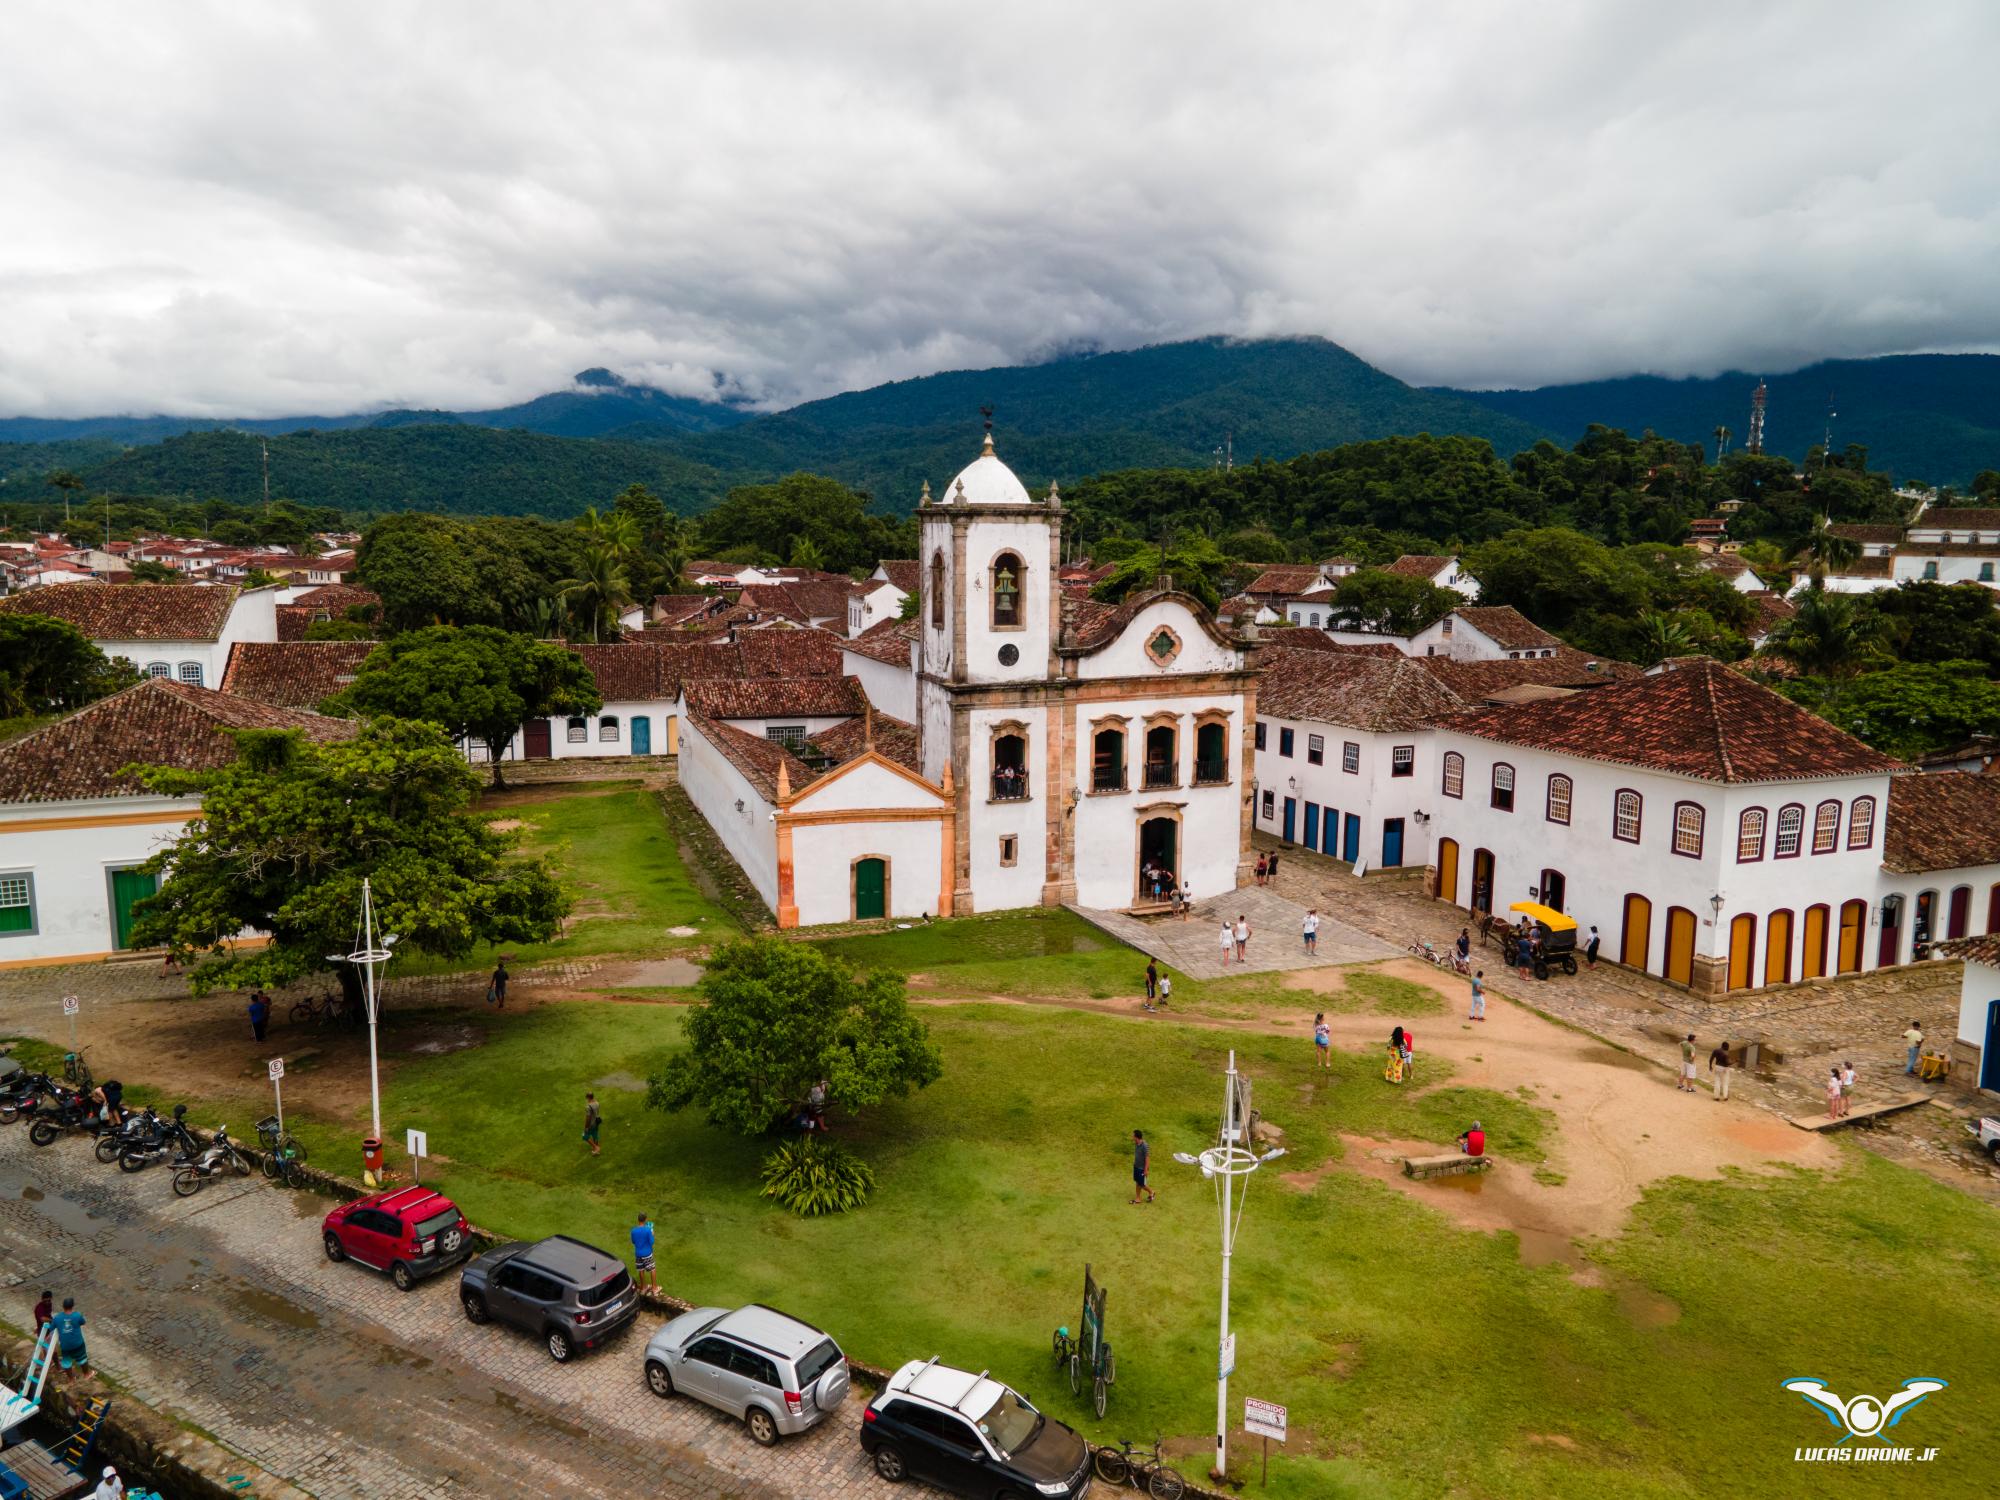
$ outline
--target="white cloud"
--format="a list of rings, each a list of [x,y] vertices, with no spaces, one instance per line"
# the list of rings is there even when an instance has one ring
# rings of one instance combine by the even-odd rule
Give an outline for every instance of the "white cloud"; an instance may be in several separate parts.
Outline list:
[[[929,371],[1216,333],[1322,333],[1413,382],[1530,384],[1639,370],[1777,369],[1825,356],[2000,345],[2000,168],[1990,147],[1989,63],[2000,51],[2000,10],[1985,4],[1541,5],[890,5],[433,4],[418,7],[10,5],[0,26],[0,414],[144,410],[243,415],[507,403],[560,385],[596,363],[691,394],[722,384],[774,404]]]

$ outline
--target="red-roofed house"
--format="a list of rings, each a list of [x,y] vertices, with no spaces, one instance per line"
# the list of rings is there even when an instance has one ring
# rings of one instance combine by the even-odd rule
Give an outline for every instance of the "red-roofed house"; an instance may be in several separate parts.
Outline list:
[[[111,656],[126,658],[148,676],[169,678],[196,686],[214,686],[221,682],[231,648],[238,642],[277,640],[276,588],[241,590],[232,586],[197,587],[184,584],[111,584],[88,582],[42,588],[0,599],[0,612],[41,614],[68,621]]]
[[[1450,589],[1471,600],[1478,599],[1480,587],[1476,579],[1464,570],[1457,556],[1437,555],[1411,555],[1405,554],[1386,566],[1384,571],[1401,576],[1426,581],[1437,587]]]

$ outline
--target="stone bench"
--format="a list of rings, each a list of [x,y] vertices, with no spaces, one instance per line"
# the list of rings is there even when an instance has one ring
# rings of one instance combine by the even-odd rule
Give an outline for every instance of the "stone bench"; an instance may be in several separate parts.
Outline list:
[[[1458,1151],[1435,1155],[1407,1157],[1402,1160],[1402,1169],[1405,1176],[1416,1179],[1481,1172],[1489,1169],[1493,1159],[1488,1155],[1470,1156]]]

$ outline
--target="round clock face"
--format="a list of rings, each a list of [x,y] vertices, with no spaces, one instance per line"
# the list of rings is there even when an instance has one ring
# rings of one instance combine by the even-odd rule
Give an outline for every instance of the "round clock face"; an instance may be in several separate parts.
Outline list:
[[[997,654],[1001,665],[1011,667],[1019,661],[1019,649],[1013,644],[1009,643],[1002,646]]]

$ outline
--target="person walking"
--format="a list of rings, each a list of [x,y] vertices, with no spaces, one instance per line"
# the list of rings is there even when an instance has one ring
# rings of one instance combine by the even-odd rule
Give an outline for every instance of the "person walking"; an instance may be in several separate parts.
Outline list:
[[[601,1111],[593,1093],[586,1091],[586,1109],[582,1137],[594,1157],[600,1155],[599,1138],[601,1126]]]
[[[1323,1011],[1315,1015],[1313,1026],[1314,1045],[1318,1066],[1322,1069],[1330,1069],[1330,1029]]]
[[[1712,1052],[1709,1060],[1712,1076],[1712,1098],[1718,1102],[1727,1100],[1730,1096],[1730,1086],[1732,1063],[1729,1044],[1725,1038]]]
[[[1303,921],[1303,943],[1305,952],[1309,955],[1316,955],[1316,941],[1320,920],[1317,909],[1309,909]]]
[[[1132,1133],[1133,1149],[1132,1173],[1134,1185],[1132,1204],[1136,1206],[1141,1203],[1140,1192],[1145,1192],[1145,1203],[1153,1202],[1154,1194],[1149,1185],[1149,1165],[1150,1149],[1142,1130],[1135,1128]]]
[[[255,989],[248,1003],[247,1010],[255,1041],[261,1043],[265,1041],[267,1026],[270,1014],[270,1003],[264,992]]]
[[[1386,1081],[1399,1084],[1403,1081],[1403,1065],[1400,1039],[1392,1038],[1388,1045],[1387,1054],[1384,1067],[1384,1076]]]
[[[1585,947],[1586,965],[1593,968],[1597,960],[1601,942],[1597,926],[1592,925]]]
[[[34,1332],[38,1339],[44,1326],[51,1321],[54,1309],[52,1292],[44,1288],[34,1309]]]
[[[1266,871],[1266,883],[1275,887],[1280,854],[1274,849],[1268,856]]]
[[[1689,1032],[1680,1044],[1681,1064],[1677,1087],[1684,1092],[1695,1092],[1696,1067],[1695,1062],[1695,1034]]]
[[[1842,1108],[1843,1117],[1851,1112],[1851,1103],[1856,1085],[1856,1072],[1851,1062],[1843,1062],[1841,1066]]]
[[[1841,1085],[1840,1070],[1837,1065],[1830,1068],[1829,1076],[1826,1082],[1827,1114],[1830,1119],[1839,1118],[1843,1115],[1843,1097]]]
[[[1482,970],[1475,973],[1470,982],[1469,1020],[1483,1022],[1486,1018],[1486,1006]]]
[[[1145,1008],[1151,1010],[1158,991],[1159,973],[1155,959],[1149,958],[1144,972],[1145,988]]]
[[[1233,929],[1233,937],[1237,962],[1241,964],[1247,962],[1247,944],[1251,935],[1251,929],[1244,914],[1240,912]]]
[[[1254,871],[1256,884],[1261,887],[1266,884],[1267,865],[1265,854],[1259,853]]]
[[[1220,928],[1221,960],[1222,966],[1225,970],[1229,965],[1234,945],[1234,929],[1225,917]]]
[[[1167,1009],[1172,989],[1170,974],[1163,973],[1160,978],[1157,1008],[1161,1010]]]
[[[62,1311],[53,1315],[50,1321],[56,1331],[61,1365],[69,1383],[74,1383],[78,1370],[88,1368],[88,1354],[83,1329],[87,1321],[81,1313],[75,1312],[75,1298],[67,1297],[63,1300]]]
[[[1412,1031],[1402,1028],[1401,1055],[1404,1074],[1407,1079],[1414,1080],[1414,1036]]]
[[[504,1008],[509,975],[503,957],[498,960],[490,980],[487,1001],[499,1008]]]
[[[629,1233],[635,1256],[635,1280],[642,1286],[658,1294],[655,1264],[655,1227],[644,1212],[638,1214],[636,1223]]]
[[[1918,1020],[1913,1018],[1903,1036],[1907,1051],[1907,1061],[1905,1073],[1913,1075],[1917,1073],[1920,1053],[1925,1037]]]

